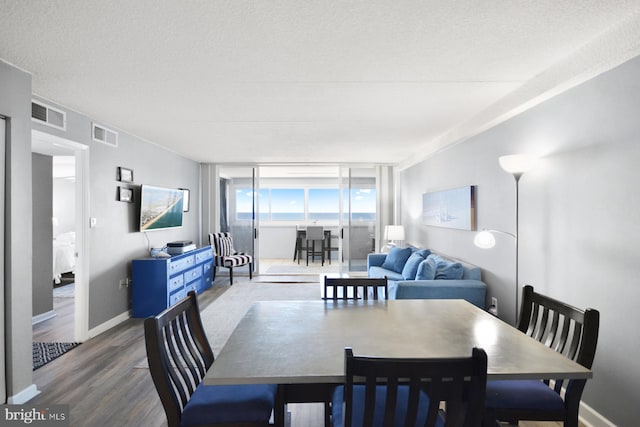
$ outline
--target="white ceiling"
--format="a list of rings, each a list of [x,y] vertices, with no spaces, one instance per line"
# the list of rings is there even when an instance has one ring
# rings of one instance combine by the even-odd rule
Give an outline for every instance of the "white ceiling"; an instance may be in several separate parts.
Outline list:
[[[474,132],[567,81],[574,81],[583,70],[570,68],[568,58],[585,53],[591,45],[603,57],[616,46],[627,56],[638,51],[636,24],[640,15],[640,0],[547,0],[525,1],[501,0],[409,0],[327,1],[295,0],[265,1],[231,0],[115,0],[2,0],[0,10],[0,58],[32,73],[34,93],[92,117],[104,125],[131,133],[200,162],[322,163],[351,162],[396,163],[430,153]],[[565,73],[548,73],[564,61]],[[550,75],[554,77],[545,84],[530,84]],[[600,57],[594,61],[602,72],[604,62]]]

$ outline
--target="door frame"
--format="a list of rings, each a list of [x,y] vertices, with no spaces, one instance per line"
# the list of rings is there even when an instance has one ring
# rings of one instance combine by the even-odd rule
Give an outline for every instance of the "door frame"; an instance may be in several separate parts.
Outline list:
[[[74,341],[83,342],[89,339],[89,255],[88,251],[89,245],[89,218],[90,214],[89,197],[89,146],[37,130],[32,130],[32,138],[68,152],[75,156],[75,203],[76,261],[74,315]]]

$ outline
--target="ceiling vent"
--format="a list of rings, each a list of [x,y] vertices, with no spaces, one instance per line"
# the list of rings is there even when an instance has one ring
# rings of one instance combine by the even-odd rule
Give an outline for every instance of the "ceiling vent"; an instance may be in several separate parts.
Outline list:
[[[32,120],[39,123],[63,130],[66,130],[66,113],[40,102],[32,101]]]
[[[118,147],[118,133],[103,126],[93,123],[92,126],[92,137],[94,141],[100,142],[113,147]]]

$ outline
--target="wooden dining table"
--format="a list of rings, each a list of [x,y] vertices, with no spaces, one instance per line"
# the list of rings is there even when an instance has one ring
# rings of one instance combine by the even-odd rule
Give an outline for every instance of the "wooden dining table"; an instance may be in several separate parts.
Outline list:
[[[320,301],[266,301],[254,303],[234,330],[204,378],[205,385],[274,383],[283,386],[286,402],[323,401],[330,386],[344,382],[344,348],[350,346],[355,354],[386,357],[443,358],[454,357],[470,357],[473,346],[484,349],[488,357],[488,380],[525,379],[592,378],[592,372],[522,333],[512,326],[463,300],[390,300]]]

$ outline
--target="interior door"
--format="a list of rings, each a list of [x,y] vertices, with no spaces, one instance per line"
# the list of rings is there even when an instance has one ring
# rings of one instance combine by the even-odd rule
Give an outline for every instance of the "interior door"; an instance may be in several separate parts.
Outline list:
[[[3,242],[0,246],[0,276],[5,287],[7,282],[4,280],[4,228],[5,220],[4,216],[5,188],[4,182],[5,172],[5,140],[6,122],[4,118],[0,116],[0,199],[2,206],[0,210],[0,223],[3,225],[0,228],[0,241]],[[4,320],[5,314],[4,308],[5,304],[4,297],[6,291],[4,288],[0,295],[0,353],[3,357],[0,357],[0,402],[5,403],[7,398],[6,394],[5,359],[6,355],[5,348],[5,337],[6,333]]]
[[[342,269],[350,272],[366,272],[367,260],[367,255],[375,251],[375,242],[377,218],[377,176],[375,167],[342,167],[340,175],[340,190],[342,195],[341,206],[341,232],[342,242],[341,249]]]
[[[254,257],[253,270],[257,271],[259,258],[257,241],[258,237],[257,226],[258,199],[257,194],[258,172],[257,168],[249,166],[219,166],[219,176],[220,218],[219,228],[220,232],[230,232],[233,238],[234,248],[239,252],[243,252]],[[234,273],[248,274],[249,265],[234,268]],[[216,274],[227,274],[228,269],[219,269]]]

